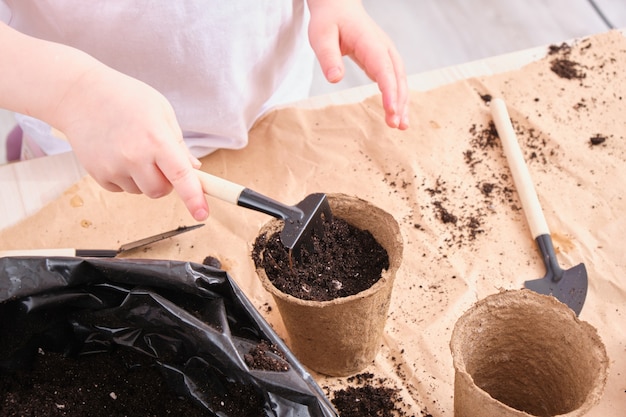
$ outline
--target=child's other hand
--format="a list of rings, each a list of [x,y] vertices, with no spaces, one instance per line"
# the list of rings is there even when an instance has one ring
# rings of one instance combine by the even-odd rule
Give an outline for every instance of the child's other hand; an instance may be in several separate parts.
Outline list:
[[[308,0],[311,16],[309,28],[309,39],[324,74],[329,82],[338,82],[343,78],[344,72],[342,56],[350,56],[379,87],[382,94],[386,123],[391,127],[402,129],[408,128],[408,88],[403,61],[391,40],[371,18],[364,9],[360,0]]]
[[[56,127],[65,134],[78,158],[92,177],[104,188],[110,191],[125,191],[131,193],[142,193],[152,198],[158,198],[168,194],[174,188],[195,220],[204,220],[208,215],[208,206],[194,168],[199,168],[200,162],[190,154],[183,140],[182,134],[172,107],[165,97],[148,85],[109,68],[96,66],[77,80],[57,107],[55,120],[62,122]]]

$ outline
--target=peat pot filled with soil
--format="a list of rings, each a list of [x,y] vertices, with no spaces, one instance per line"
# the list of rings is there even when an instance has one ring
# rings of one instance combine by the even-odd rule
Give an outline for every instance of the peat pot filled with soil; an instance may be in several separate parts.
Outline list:
[[[254,244],[253,257],[258,275],[265,289],[271,293],[277,305],[289,337],[288,344],[300,361],[312,370],[332,376],[347,376],[358,372],[373,362],[378,350],[388,312],[394,279],[402,259],[402,240],[398,224],[392,215],[364,200],[342,194],[329,194],[328,199],[333,215],[332,221],[324,221],[324,233],[320,236],[314,235],[312,252],[303,247],[301,259],[292,258],[280,241],[279,234],[282,229],[282,221],[272,220],[263,226]]]
[[[454,400],[454,417],[548,417],[552,416],[569,417],[579,417],[585,415],[599,400],[605,387],[609,362],[605,348],[595,329],[589,324],[579,320],[570,308],[553,297],[539,294],[526,289],[497,293],[479,301],[459,319],[455,325],[450,343],[455,371]]]

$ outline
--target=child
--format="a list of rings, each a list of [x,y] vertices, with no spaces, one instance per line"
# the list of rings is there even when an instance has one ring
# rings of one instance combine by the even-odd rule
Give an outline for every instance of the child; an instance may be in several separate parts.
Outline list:
[[[38,0],[0,0],[0,107],[15,112],[25,138],[50,153],[72,149],[91,176],[106,190],[143,193],[152,198],[164,196],[174,188],[195,220],[207,218],[209,208],[194,170],[201,165],[197,159],[219,148],[243,148],[247,143],[247,134],[256,119],[273,106],[305,97],[311,84],[313,52],[329,82],[342,80],[344,69],[341,55],[348,55],[378,84],[382,94],[386,122],[391,128],[408,128],[408,93],[403,65],[397,51],[389,39],[367,14],[359,0],[157,0],[148,2],[60,0],[45,2]],[[69,143],[54,138],[51,127],[63,133]]]

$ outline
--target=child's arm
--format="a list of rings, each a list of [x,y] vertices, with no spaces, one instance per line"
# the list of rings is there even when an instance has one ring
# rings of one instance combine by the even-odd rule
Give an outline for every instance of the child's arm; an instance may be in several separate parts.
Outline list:
[[[78,158],[93,178],[107,190],[140,193],[156,198],[167,194],[174,188],[194,218],[202,220],[208,216],[208,206],[194,169],[199,163],[189,152],[183,141],[182,134],[172,107],[164,96],[148,85],[112,69],[77,49],[27,36],[0,22],[0,107],[31,116],[44,121],[65,134]]]
[[[383,97],[383,104],[386,115],[386,122],[389,126],[404,129],[408,128],[408,87],[403,62],[391,40],[371,18],[364,9],[360,0],[308,0],[311,17],[309,28],[309,39],[327,79],[331,82],[339,82],[344,74],[342,56],[349,55],[379,87]]]

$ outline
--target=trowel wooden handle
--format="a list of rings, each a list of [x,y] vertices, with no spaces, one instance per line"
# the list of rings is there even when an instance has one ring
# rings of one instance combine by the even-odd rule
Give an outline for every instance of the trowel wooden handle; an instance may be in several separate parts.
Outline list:
[[[45,256],[50,257],[54,256],[67,257],[76,257],[76,249],[66,248],[53,249],[32,249],[4,250],[0,250],[0,257],[10,257],[33,256]]]
[[[541,235],[549,234],[549,230],[544,216],[528,169],[521,150],[504,101],[501,99],[495,98],[491,100],[490,106],[492,111],[493,120],[502,143],[505,155],[509,164],[513,179],[515,185],[529,226],[534,239]]]
[[[116,256],[120,252],[116,250],[104,249],[85,249],[63,248],[46,248],[42,249],[28,249],[6,250],[0,250],[0,258],[3,257],[90,257],[111,258]]]
[[[237,205],[241,194],[245,188],[244,186],[234,183],[199,170],[197,170],[197,175],[201,183],[204,193],[211,196],[230,203]]]
[[[294,206],[289,206],[272,199],[243,186],[198,170],[197,175],[201,183],[204,193],[230,203],[267,214],[279,219],[287,220],[285,219],[301,220],[303,216],[302,210]]]

